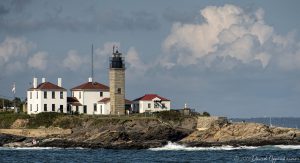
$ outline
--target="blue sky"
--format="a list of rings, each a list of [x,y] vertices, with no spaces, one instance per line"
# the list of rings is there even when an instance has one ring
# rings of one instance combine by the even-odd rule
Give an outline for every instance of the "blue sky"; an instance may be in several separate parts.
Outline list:
[[[300,59],[299,10],[300,2],[296,0],[284,1],[273,0],[269,1],[200,1],[196,0],[178,1],[155,1],[133,0],[126,1],[58,0],[54,1],[34,0],[9,0],[0,2],[0,76],[0,96],[12,97],[11,88],[14,81],[16,82],[17,96],[24,98],[33,76],[38,77],[40,82],[42,77],[51,82],[56,83],[58,77],[63,77],[63,86],[68,89],[87,81],[91,71],[90,64],[91,44],[94,44],[95,80],[108,85],[108,58],[111,54],[113,45],[118,45],[126,60],[126,95],[128,99],[134,99],[148,93],[157,93],[172,100],[172,108],[181,108],[186,103],[200,112],[207,111],[214,115],[234,117],[291,116],[300,116]]]

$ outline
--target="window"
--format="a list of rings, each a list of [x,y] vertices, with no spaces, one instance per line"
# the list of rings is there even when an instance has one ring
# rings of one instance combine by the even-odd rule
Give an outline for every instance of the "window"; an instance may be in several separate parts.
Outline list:
[[[100,114],[102,114],[102,105],[100,105]]]
[[[72,97],[74,97],[74,92],[72,92]]]
[[[52,91],[52,99],[55,99],[55,91]]]
[[[37,105],[37,112],[38,110],[38,103]]]
[[[81,99],[81,92],[79,92],[79,99]]]
[[[97,112],[97,104],[94,104],[94,112]]]
[[[32,99],[32,92],[30,90],[30,99]]]
[[[55,112],[55,104],[52,104],[52,111]]]
[[[154,103],[154,108],[158,108],[159,107],[157,103]]]
[[[148,103],[148,108],[151,108],[151,103]]]
[[[83,107],[83,113],[87,113],[87,106],[85,104]]]
[[[163,102],[162,107],[162,108],[166,108],[165,104]]]
[[[47,111],[47,104],[44,104],[44,111]]]
[[[63,104],[62,106],[61,104],[59,109],[62,114],[63,112]]]
[[[63,92],[61,90],[60,95],[60,99],[63,99]]]
[[[47,99],[47,91],[44,91],[44,99]]]
[[[32,111],[32,104],[30,104],[30,111]]]
[[[100,97],[103,97],[103,92],[100,92]]]
[[[38,90],[36,93],[36,97],[38,100]]]
[[[117,91],[118,94],[121,94],[121,88],[118,88]]]
[[[79,113],[79,106],[76,106],[76,112]]]

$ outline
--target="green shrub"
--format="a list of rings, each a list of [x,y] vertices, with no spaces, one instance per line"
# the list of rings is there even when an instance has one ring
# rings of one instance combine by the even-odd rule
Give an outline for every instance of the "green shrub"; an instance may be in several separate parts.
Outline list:
[[[163,111],[155,113],[156,116],[164,121],[179,121],[183,119],[184,117],[180,112],[173,110],[169,110],[171,111]]]
[[[16,121],[14,120],[21,119],[29,119],[30,117],[30,116],[26,114],[22,114],[18,113],[18,114],[11,112],[0,112],[0,128],[10,128],[10,126]]]
[[[209,118],[210,114],[208,112],[204,111],[202,115],[204,116],[208,116]]]
[[[56,118],[54,122],[53,121],[53,126],[55,127],[66,128],[64,129],[69,128],[74,128],[80,126],[82,126],[82,122],[83,122],[82,118],[80,118],[77,116],[73,116],[67,115],[69,116],[63,116]]]
[[[44,113],[40,113],[36,115],[34,116],[36,117],[31,118],[28,125],[30,129],[31,128],[37,128],[41,126],[48,127],[52,125],[56,118],[66,115],[62,113],[50,112],[42,112]]]

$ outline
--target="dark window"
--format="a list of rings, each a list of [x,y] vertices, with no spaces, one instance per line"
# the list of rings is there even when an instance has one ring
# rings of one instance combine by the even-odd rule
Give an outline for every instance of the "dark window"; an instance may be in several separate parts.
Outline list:
[[[68,105],[67,108],[67,112],[70,113],[71,111],[71,105]]]
[[[52,104],[52,110],[54,113],[55,109],[55,104]]]
[[[52,91],[52,99],[55,99],[55,91]]]
[[[60,99],[63,99],[63,92],[61,90],[60,95]]]
[[[32,99],[32,92],[30,92],[30,99]]]
[[[81,92],[79,92],[79,99],[81,99]]]
[[[154,103],[154,108],[158,108],[160,106],[156,103]]]
[[[151,103],[148,103],[148,108],[151,108]]]
[[[47,111],[47,104],[44,104],[44,111]]]
[[[97,112],[97,104],[94,104],[94,112]]]
[[[121,94],[121,88],[118,88],[117,91],[118,94]]]
[[[83,113],[87,113],[87,106],[85,104],[83,107]]]
[[[38,103],[37,105],[37,112],[38,110]]]
[[[103,97],[103,92],[100,92],[100,97]]]
[[[32,104],[30,104],[30,111],[32,111]]]
[[[62,114],[63,112],[63,104],[62,106],[61,104],[59,109]]]
[[[47,99],[47,91],[44,91],[44,99]]]
[[[36,92],[36,96],[38,100],[38,92]]]
[[[79,113],[79,106],[76,106],[76,112]]]

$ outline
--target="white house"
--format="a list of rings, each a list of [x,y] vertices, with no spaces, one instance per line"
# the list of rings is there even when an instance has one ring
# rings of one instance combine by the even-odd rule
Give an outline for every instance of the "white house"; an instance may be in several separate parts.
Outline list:
[[[71,93],[73,98],[69,98],[69,106],[72,110],[74,112],[76,111],[81,114],[81,113],[93,115],[94,114],[102,114],[107,112],[105,111],[101,111],[99,105],[99,111],[97,105],[98,101],[99,101],[105,98],[110,98],[109,87],[100,83],[92,81],[92,78],[89,78],[88,82],[82,84],[71,89]],[[73,102],[70,101],[73,100]]]
[[[111,114],[110,103],[110,98],[103,98],[103,99],[98,101],[97,106],[97,110],[94,111],[97,111],[97,114],[101,114],[106,115]],[[132,102],[129,100],[125,99],[125,110],[126,114],[130,114],[128,113],[132,112]]]
[[[37,78],[33,78],[33,87],[28,89],[27,92],[27,113],[30,114],[37,114],[43,112],[57,112],[66,113],[67,111],[67,91],[66,89],[62,87],[62,79],[58,77],[58,84],[56,85],[50,82],[46,82],[46,78],[42,78],[42,83],[38,84],[38,82]]]
[[[156,94],[145,94],[145,95],[141,97],[134,100],[133,101],[133,112],[137,113],[152,112],[165,111],[170,110],[171,101],[166,98],[160,96]]]

